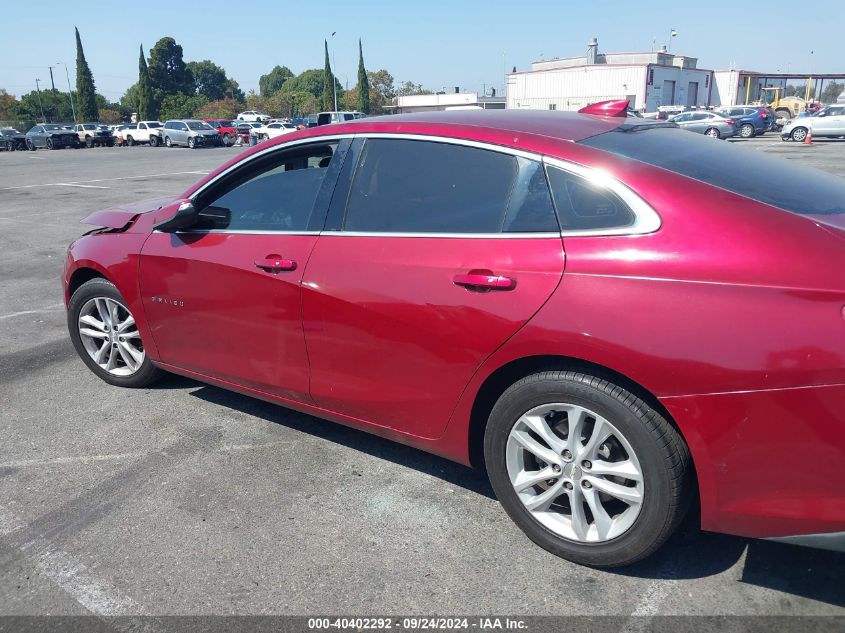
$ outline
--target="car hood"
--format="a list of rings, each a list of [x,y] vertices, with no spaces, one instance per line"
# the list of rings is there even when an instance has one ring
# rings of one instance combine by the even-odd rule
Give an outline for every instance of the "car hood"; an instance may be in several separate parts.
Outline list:
[[[176,201],[178,197],[164,197],[144,200],[136,203],[105,209],[91,214],[80,221],[82,223],[112,229],[123,229],[139,215],[158,210]]]

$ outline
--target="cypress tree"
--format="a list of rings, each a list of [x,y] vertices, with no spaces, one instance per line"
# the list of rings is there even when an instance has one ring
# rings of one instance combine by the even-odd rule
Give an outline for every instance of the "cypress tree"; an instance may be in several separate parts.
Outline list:
[[[359,37],[359,54],[358,77],[358,110],[366,114],[370,114],[369,83],[367,73],[364,65],[361,40]]]
[[[143,47],[141,44],[139,59],[139,69],[138,90],[139,100],[137,112],[137,117],[138,121],[154,119],[157,115],[150,83],[149,72],[146,60],[143,51]]]
[[[325,52],[324,79],[322,97],[322,107],[324,111],[334,111],[334,81],[335,81],[330,64],[327,42],[328,41],[324,40]]]
[[[76,83],[77,93],[78,115],[81,121],[86,122],[95,122],[99,120],[99,114],[96,99],[95,87],[93,77],[84,55],[78,28],[75,28],[77,54],[76,67]]]

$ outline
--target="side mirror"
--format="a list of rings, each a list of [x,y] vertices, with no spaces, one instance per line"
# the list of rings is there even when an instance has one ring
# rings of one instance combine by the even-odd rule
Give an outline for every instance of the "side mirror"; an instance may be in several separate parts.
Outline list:
[[[185,200],[179,206],[177,212],[173,217],[158,224],[153,228],[163,232],[175,232],[181,229],[188,228],[196,223],[198,218],[198,213],[191,200]]]

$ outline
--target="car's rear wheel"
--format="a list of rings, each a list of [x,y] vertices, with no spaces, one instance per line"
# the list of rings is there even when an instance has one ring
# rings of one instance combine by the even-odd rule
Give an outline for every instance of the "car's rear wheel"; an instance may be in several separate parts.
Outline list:
[[[149,141],[150,146],[155,147],[159,146],[159,140],[158,136],[155,135],[151,135]]]
[[[116,287],[110,281],[100,278],[95,278],[85,283],[74,292],[69,303],[67,316],[70,335],[77,352],[88,367],[103,380],[114,385],[128,387],[142,387],[150,384],[164,372],[154,366],[146,355],[144,346],[134,318]]]
[[[753,125],[749,123],[744,123],[740,128],[739,133],[742,138],[752,138],[755,134],[755,129]]]
[[[629,565],[651,554],[671,535],[686,511],[690,498],[689,453],[677,430],[651,406],[620,386],[597,377],[570,371],[549,371],[528,376],[506,389],[492,410],[485,433],[484,453],[488,475],[501,505],[528,537],[546,550],[577,563],[600,567]]]
[[[719,130],[716,128],[710,128],[706,130],[705,135],[714,138],[719,139],[721,135],[720,134]]]
[[[798,142],[802,142],[806,139],[808,132],[807,128],[797,127],[791,132],[791,136],[792,140]]]

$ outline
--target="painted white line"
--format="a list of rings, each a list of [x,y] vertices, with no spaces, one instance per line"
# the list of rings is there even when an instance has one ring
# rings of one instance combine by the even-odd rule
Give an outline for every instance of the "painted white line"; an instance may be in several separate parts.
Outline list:
[[[626,622],[621,629],[619,633],[642,633],[651,628],[651,617],[658,615],[661,604],[669,593],[669,580],[662,579],[649,582],[636,604],[634,609]]]
[[[64,186],[84,188],[109,189],[109,187],[92,185],[70,183],[55,183],[55,186]]]
[[[191,171],[173,172],[165,173],[142,175],[118,177],[112,178],[96,179],[81,181],[73,181],[69,183],[48,183],[18,186],[0,188],[0,191],[53,186],[60,185],[76,185],[88,183],[93,183],[128,180],[134,179],[157,178],[167,177],[181,175],[207,175],[211,171],[203,170],[193,170]]]
[[[59,303],[39,309],[22,311],[3,315],[0,315],[0,320],[3,320],[33,314],[58,311],[64,308],[64,304]]]

